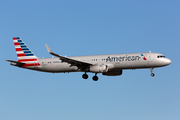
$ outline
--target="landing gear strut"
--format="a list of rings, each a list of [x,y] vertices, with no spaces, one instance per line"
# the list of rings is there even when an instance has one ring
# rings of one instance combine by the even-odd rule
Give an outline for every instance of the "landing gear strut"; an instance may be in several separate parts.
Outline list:
[[[82,75],[83,80],[84,79],[88,79],[88,75],[86,73]]]
[[[96,75],[92,77],[94,78],[91,78],[95,81],[98,81],[97,73],[94,74]]]
[[[151,72],[151,76],[154,77],[155,75],[153,72],[153,68],[150,68]]]

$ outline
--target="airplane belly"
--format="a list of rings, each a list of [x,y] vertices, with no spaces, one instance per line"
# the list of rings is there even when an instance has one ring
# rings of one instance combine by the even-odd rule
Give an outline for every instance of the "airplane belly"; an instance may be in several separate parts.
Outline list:
[[[44,64],[43,62],[42,67],[41,69],[46,72],[68,72],[77,71],[77,67],[73,66],[69,66],[71,65],[65,63],[53,64],[54,63]]]

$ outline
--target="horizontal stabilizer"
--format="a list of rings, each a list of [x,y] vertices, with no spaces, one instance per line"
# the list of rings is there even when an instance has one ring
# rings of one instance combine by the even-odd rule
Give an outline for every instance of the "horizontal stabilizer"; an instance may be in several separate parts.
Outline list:
[[[10,60],[5,60],[12,63],[10,64],[12,65],[16,65],[19,66],[27,64],[25,63],[16,61]]]

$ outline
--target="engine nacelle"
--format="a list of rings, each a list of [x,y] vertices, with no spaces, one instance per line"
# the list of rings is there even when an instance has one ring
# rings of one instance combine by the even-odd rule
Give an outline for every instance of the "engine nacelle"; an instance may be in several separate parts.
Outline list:
[[[89,69],[90,72],[99,73],[103,73],[108,71],[108,66],[106,65],[96,65],[94,66],[90,66]]]
[[[122,75],[122,70],[112,70],[114,71],[109,71],[101,74],[108,76],[117,76]]]

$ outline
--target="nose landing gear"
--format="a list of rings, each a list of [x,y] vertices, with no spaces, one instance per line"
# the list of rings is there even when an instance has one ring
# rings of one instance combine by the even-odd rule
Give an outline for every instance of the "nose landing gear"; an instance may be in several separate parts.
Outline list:
[[[153,72],[153,68],[150,68],[151,72],[151,76],[154,77],[155,75]]]

